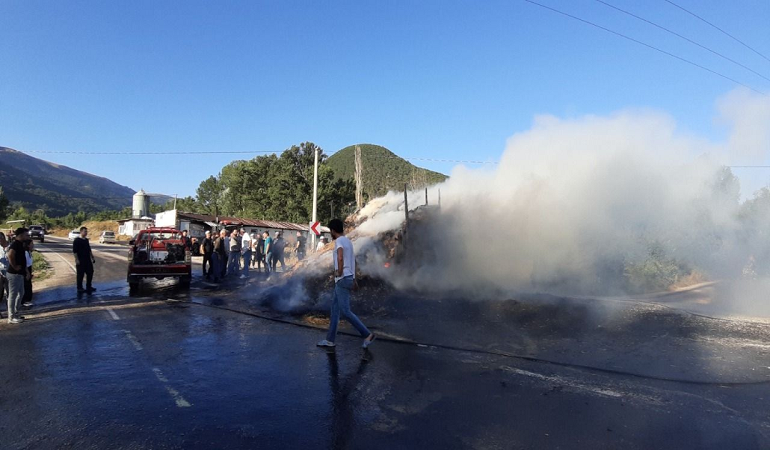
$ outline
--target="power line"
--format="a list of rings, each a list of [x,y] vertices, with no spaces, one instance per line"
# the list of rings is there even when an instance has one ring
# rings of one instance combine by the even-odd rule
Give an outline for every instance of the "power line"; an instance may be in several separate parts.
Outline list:
[[[613,30],[581,18],[565,12],[536,2],[532,0],[524,0],[524,1],[559,14],[584,23],[608,32],[641,45],[696,67],[706,71],[763,95],[767,95],[766,93],[758,90],[746,84],[736,80],[728,76],[699,64],[669,52],[636,39]]]
[[[695,13],[669,0],[664,0],[668,3],[693,16],[714,28],[742,45],[768,61],[770,61],[770,58],[769,58],[739,39],[716,25],[705,19],[701,17]]]
[[[645,22],[691,43],[714,54],[743,68],[770,82],[770,78],[767,77],[745,65],[726,56],[714,50],[699,43],[676,32],[651,21],[625,10],[601,0],[594,0],[611,8]]]
[[[23,153],[44,154],[72,154],[95,155],[153,155],[157,156],[172,155],[186,155],[209,154],[264,154],[281,153],[277,151],[207,151],[173,152],[137,152],[129,151],[125,152],[95,151],[89,151],[85,152],[77,151],[26,151]],[[465,160],[435,158],[413,157],[389,156],[367,156],[367,158],[396,159],[411,160],[433,162],[465,163],[472,164],[497,164],[497,161]],[[325,156],[330,157],[338,152],[335,152]]]

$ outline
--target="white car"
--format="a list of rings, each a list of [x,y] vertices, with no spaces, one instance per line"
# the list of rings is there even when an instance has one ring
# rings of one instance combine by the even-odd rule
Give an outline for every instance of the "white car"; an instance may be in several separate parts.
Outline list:
[[[80,237],[80,232],[78,229],[74,229],[69,233],[68,238],[70,241],[74,241],[75,238]]]
[[[116,242],[116,237],[114,232],[112,231],[103,231],[100,236],[99,241],[100,244],[115,244]]]

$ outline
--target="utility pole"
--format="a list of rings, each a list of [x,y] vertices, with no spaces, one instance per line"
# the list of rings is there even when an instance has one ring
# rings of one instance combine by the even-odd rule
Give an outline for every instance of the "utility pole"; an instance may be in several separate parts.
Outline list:
[[[427,207],[428,203],[428,189],[426,186],[425,191],[425,204]]]
[[[312,223],[315,223],[317,220],[317,200],[318,178],[318,169],[319,149],[316,145],[315,149],[314,166],[314,178],[313,191],[312,214]],[[316,248],[316,234],[311,232],[312,238],[312,249]]]
[[[355,172],[356,194],[355,192],[356,200],[357,210],[360,210],[363,206],[363,195],[362,191],[363,187],[363,166],[360,146],[356,144],[355,151]]]

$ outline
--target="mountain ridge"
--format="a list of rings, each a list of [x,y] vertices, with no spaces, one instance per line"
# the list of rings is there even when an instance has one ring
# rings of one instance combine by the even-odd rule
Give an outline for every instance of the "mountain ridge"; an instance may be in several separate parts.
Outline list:
[[[29,210],[43,209],[49,216],[59,216],[80,211],[89,212],[96,212],[108,209],[122,209],[131,205],[134,190],[101,176],[95,175],[60,164],[39,159],[12,148],[0,146],[0,159],[3,163],[0,167],[0,185],[13,208],[23,207]]]

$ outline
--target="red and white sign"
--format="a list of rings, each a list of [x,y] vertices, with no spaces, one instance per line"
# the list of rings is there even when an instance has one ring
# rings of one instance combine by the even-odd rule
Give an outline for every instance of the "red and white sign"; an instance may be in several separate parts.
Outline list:
[[[310,223],[310,229],[316,236],[320,236],[321,234],[321,232],[318,227],[320,226],[320,222],[316,222],[314,223]]]

